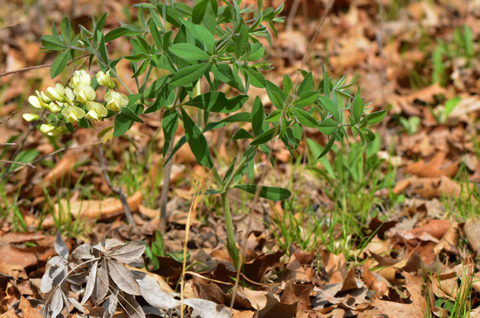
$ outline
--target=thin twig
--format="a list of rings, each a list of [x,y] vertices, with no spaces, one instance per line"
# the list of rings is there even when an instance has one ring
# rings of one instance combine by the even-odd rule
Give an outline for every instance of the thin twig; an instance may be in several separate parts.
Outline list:
[[[0,77],[6,76],[22,72],[28,71],[30,70],[44,68],[49,67],[53,64],[45,64],[41,65],[23,68],[18,70],[11,71],[3,73],[0,74]],[[91,56],[89,55],[91,54],[87,54],[76,58],[73,60],[67,63],[67,65],[69,65],[74,62],[80,59]]]
[[[15,145],[15,143],[0,143],[0,146],[11,146]]]
[[[25,163],[16,161],[4,160],[0,160],[0,163],[6,163],[12,165],[12,164],[16,164],[29,167],[29,168],[33,169],[37,168],[35,166],[29,163]]]
[[[111,191],[119,197],[123,207],[125,214],[128,223],[132,225],[132,229],[137,233],[137,228],[133,218],[133,216],[127,202],[127,197],[121,188],[121,187],[116,188],[113,186],[106,170],[106,166],[104,154],[103,149],[103,144],[98,147],[99,151],[99,159],[101,167],[102,172],[106,182]]]
[[[6,122],[11,119],[12,116],[17,112],[19,111],[16,110],[14,111],[6,118],[1,121],[0,120],[0,125],[4,124]]]

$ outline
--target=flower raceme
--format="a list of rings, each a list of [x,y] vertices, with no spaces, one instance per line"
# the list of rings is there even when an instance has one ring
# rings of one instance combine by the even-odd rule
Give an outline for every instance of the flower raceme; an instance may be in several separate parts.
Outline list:
[[[40,127],[40,131],[50,136],[57,136],[65,134],[70,128],[63,126],[66,122],[72,124],[77,123],[83,118],[92,122],[102,120],[108,115],[108,109],[116,113],[120,112],[122,108],[127,106],[129,101],[127,96],[121,93],[114,91],[108,91],[114,88],[115,84],[111,78],[109,71],[105,73],[101,71],[96,74],[96,78],[99,84],[107,88],[107,93],[105,95],[105,104],[95,101],[96,95],[96,91],[91,85],[91,76],[83,70],[75,71],[66,88],[61,83],[57,83],[54,87],[47,88],[46,92],[36,91],[35,95],[29,96],[28,101],[33,107],[46,110],[54,114],[60,113],[63,116],[41,118],[36,114],[26,114],[23,116],[25,120],[30,122],[40,120],[44,122]]]

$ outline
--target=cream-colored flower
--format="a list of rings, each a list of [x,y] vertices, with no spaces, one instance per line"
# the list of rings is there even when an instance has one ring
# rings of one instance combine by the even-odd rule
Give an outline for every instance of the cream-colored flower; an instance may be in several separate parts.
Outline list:
[[[47,90],[47,91],[46,95],[52,100],[60,102],[63,102],[65,98],[65,89],[62,84],[58,83],[57,83],[55,87],[56,88],[50,87]]]
[[[61,113],[65,118],[66,121],[72,123],[77,123],[79,119],[84,117],[86,112],[82,109],[78,107],[74,106],[68,106],[63,109]]]
[[[89,85],[84,84],[80,84],[74,88],[74,93],[76,96],[76,101],[84,104],[88,101],[91,101],[95,99],[96,95],[96,93],[94,89]]]
[[[101,104],[97,102],[90,101],[86,103],[86,108],[88,112],[85,117],[91,120],[92,121],[97,121],[101,119],[103,117],[107,116],[108,112],[106,108]]]
[[[101,71],[96,74],[96,77],[99,84],[107,87],[111,89],[112,89],[115,87],[115,83],[111,80],[110,74],[110,70],[105,73],[102,71]]]
[[[37,96],[31,95],[28,99],[29,102],[33,107],[38,108],[40,109],[48,106],[40,99]]]
[[[81,71],[75,71],[74,74],[69,83],[70,88],[74,88],[79,85],[90,85],[91,81],[91,79],[90,75],[83,70],[79,70]]]
[[[55,129],[55,126],[47,124],[42,124],[40,128],[40,131],[45,134],[47,134]]]
[[[114,91],[110,91],[105,94],[105,100],[107,103],[106,108],[113,111],[114,112],[118,112],[124,107],[128,105],[129,101],[127,96],[121,93],[119,93]]]
[[[61,107],[60,107],[56,104],[53,102],[52,102],[48,105],[48,109],[53,113],[57,113],[61,111]]]
[[[66,127],[62,126],[63,127],[58,127],[52,131],[48,132],[48,136],[57,136],[65,134],[68,130]]]
[[[73,91],[69,88],[67,88],[69,87],[65,88],[65,101],[70,104],[73,104],[75,100],[75,95]]]
[[[47,104],[51,102],[52,100],[42,91],[43,92],[39,92],[37,89],[36,92],[37,97],[45,103]]]
[[[27,113],[23,115],[24,120],[27,120],[25,121],[30,122],[35,121],[39,119],[39,116],[36,114]]]

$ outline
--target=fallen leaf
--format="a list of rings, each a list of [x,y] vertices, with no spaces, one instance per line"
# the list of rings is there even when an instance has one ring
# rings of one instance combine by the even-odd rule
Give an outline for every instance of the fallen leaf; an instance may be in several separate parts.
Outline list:
[[[459,161],[444,163],[447,153],[441,151],[436,153],[434,157],[429,161],[421,160],[417,162],[411,164],[405,167],[404,172],[415,175],[419,177],[436,178],[444,176],[447,177],[452,177],[458,172],[459,166]]]
[[[330,277],[330,283],[343,282],[347,276],[348,272],[344,255],[342,254],[336,255],[324,249],[321,250],[322,261],[322,265],[324,266],[327,273]]]
[[[476,218],[470,218],[465,224],[463,230],[470,244],[475,251],[480,252],[480,219]]]

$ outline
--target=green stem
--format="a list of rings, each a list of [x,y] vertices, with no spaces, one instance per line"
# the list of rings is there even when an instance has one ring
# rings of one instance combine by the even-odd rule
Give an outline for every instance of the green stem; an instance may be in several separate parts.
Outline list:
[[[225,223],[227,232],[227,249],[229,253],[232,258],[233,263],[236,269],[238,269],[240,265],[239,255],[239,251],[236,245],[235,233],[233,225],[232,219],[227,192],[221,193],[222,205],[225,219]]]

